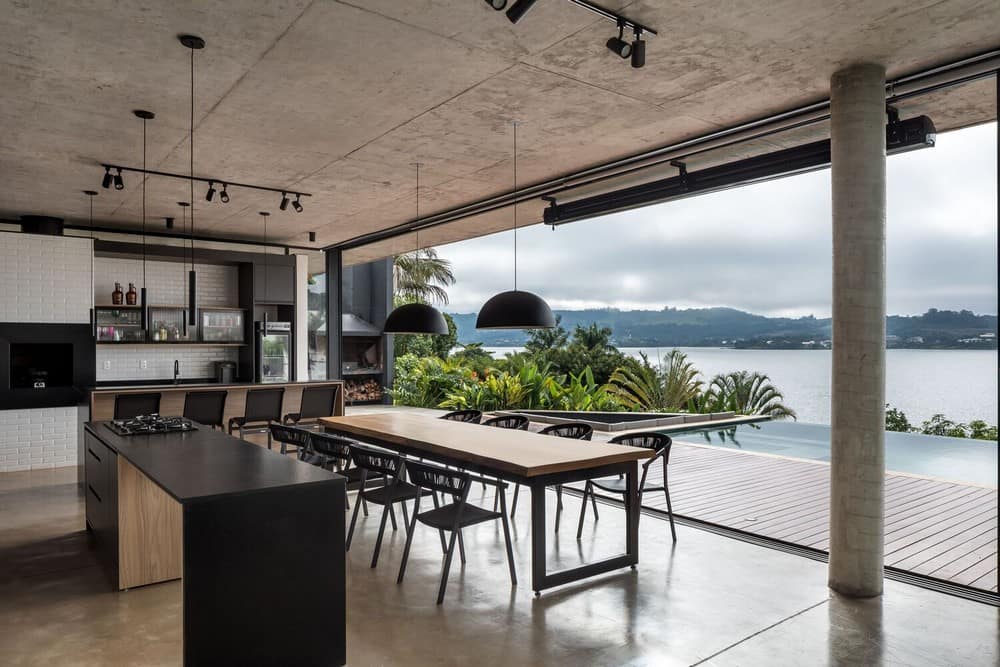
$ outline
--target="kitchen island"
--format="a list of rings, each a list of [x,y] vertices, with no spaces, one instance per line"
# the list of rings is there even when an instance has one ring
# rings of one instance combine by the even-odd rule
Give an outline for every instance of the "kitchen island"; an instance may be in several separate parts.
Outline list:
[[[184,664],[345,664],[344,477],[204,427],[192,432],[119,436],[102,421],[85,424],[86,521],[101,559],[118,590],[179,578],[183,580]],[[306,619],[322,619],[323,632],[303,631]]]

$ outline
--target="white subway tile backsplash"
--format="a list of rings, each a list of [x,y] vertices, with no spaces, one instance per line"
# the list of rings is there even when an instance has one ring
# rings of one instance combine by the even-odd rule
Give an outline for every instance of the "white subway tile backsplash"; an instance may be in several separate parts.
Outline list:
[[[0,410],[0,472],[76,465],[78,407],[60,407],[17,410]]]
[[[152,305],[185,305],[187,288],[187,271],[182,263],[158,261],[147,261],[146,272],[147,300]],[[238,269],[234,266],[212,265],[196,265],[198,305],[206,307],[235,307],[238,303]],[[110,304],[116,281],[121,284],[123,291],[127,291],[130,282],[135,284],[137,291],[142,287],[142,260],[114,258],[100,258],[94,281],[95,304],[102,305]]]
[[[181,378],[206,378],[214,376],[214,361],[238,361],[238,348],[230,346],[190,346],[169,344],[162,347],[156,346],[123,345],[97,346],[97,381],[130,380],[159,380],[173,378],[174,359],[179,361]],[[146,368],[142,368],[142,361],[146,361]],[[104,368],[109,363],[111,368]]]
[[[0,237],[0,322],[75,323],[89,323],[93,296],[93,241],[88,238],[51,236],[17,233],[2,233]]]

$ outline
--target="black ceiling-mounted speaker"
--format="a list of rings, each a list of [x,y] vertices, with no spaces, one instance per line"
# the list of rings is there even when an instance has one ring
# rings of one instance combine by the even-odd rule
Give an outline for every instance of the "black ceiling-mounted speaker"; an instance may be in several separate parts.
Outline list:
[[[64,236],[64,219],[55,217],[36,215],[25,215],[20,218],[23,233],[39,234],[43,235],[60,236]]]

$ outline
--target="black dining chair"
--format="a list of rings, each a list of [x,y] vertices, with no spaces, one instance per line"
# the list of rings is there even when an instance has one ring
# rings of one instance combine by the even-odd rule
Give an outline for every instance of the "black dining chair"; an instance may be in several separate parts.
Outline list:
[[[540,430],[538,434],[571,439],[590,441],[593,434],[593,427],[589,424],[582,422],[568,422],[559,424],[551,425]],[[557,501],[557,508],[555,526],[555,530],[558,531],[563,506],[562,497],[562,485],[556,485]],[[516,509],[519,485],[515,489],[512,505],[512,516]],[[596,500],[593,501],[596,508]]]
[[[419,489],[404,480],[406,461],[401,455],[357,443],[350,447],[351,458],[355,467],[361,470],[360,483],[358,494],[362,501],[383,506],[382,516],[371,563],[371,568],[376,568],[386,524],[387,517],[391,517],[396,529],[395,518],[392,510],[393,504],[400,503],[403,509],[404,529],[409,529],[409,523],[405,501],[416,499],[420,493]],[[355,505],[348,533],[345,548],[349,551],[351,545],[359,508],[363,503],[358,501]],[[379,474],[384,480],[384,485],[371,489],[365,487],[371,473]]]
[[[320,418],[334,416],[337,394],[339,388],[335,385],[323,385],[321,386],[308,386],[303,389],[301,397],[299,412],[286,414],[283,419],[283,423],[297,426],[310,425],[317,425]]]
[[[245,432],[248,428],[257,426],[266,430],[271,423],[280,423],[282,404],[285,390],[283,386],[270,388],[249,389],[246,394],[245,408],[243,417],[231,417],[228,423],[228,431],[231,436],[234,430],[238,430],[240,439],[245,439]],[[268,448],[271,449],[272,445],[270,433],[268,429]]]
[[[495,417],[480,422],[485,426],[518,430],[527,430],[529,426],[530,422],[528,418],[522,415],[504,415]]]
[[[118,420],[127,419],[143,415],[159,414],[161,397],[161,393],[139,393],[135,394],[119,394],[115,396],[114,419]]]
[[[347,486],[359,486],[364,472],[360,468],[352,467],[351,448],[358,443],[342,436],[319,432],[309,431],[309,442],[311,451],[317,455],[325,458],[323,467],[334,471],[343,476],[347,479]],[[382,479],[382,474],[368,470],[365,482],[370,482]],[[368,516],[367,505],[362,498],[361,506],[364,516]],[[345,509],[350,510],[350,503],[348,499],[345,504]],[[345,493],[347,489],[345,485]]]
[[[295,427],[270,422],[268,426],[269,432],[269,442],[276,441],[280,444],[280,451],[282,455],[286,454],[288,445],[294,446],[299,459],[309,463],[321,463],[321,460],[311,456],[311,445],[308,431]]]
[[[454,470],[415,461],[406,461],[406,472],[412,485],[418,490],[410,523],[408,527],[405,546],[396,583],[402,583],[417,521],[438,530],[445,556],[437,600],[439,606],[443,601],[456,542],[459,546],[461,562],[466,564],[466,557],[462,529],[477,524],[498,519],[502,521],[511,582],[515,587],[517,582],[509,527],[506,514],[505,485],[502,481],[488,482],[497,486],[497,493],[500,499],[500,511],[491,511],[468,503],[467,498],[472,478],[468,472]],[[434,509],[420,512],[420,492],[430,492],[434,502]],[[444,498],[451,497],[454,501],[443,505],[438,500],[438,493]],[[444,531],[452,533],[445,548]]]
[[[214,428],[224,428],[224,413],[228,392],[224,390],[212,391],[192,391],[186,393],[183,410],[183,417]]]
[[[437,418],[445,420],[479,424],[482,418],[482,414],[481,410],[469,409],[451,411]]]
[[[670,437],[662,433],[650,432],[621,435],[613,438],[608,443],[649,449],[654,451],[654,456],[642,462],[638,493],[641,500],[644,493],[664,491],[672,538],[675,543],[677,540],[668,485],[667,471],[672,441]],[[620,494],[624,500],[627,493],[627,481],[624,477],[587,480],[583,496],[577,538],[581,538],[584,519],[587,507],[588,494],[593,504],[595,520],[599,518],[594,500],[595,488],[609,493]],[[648,481],[649,467],[658,459],[662,464],[662,481]]]

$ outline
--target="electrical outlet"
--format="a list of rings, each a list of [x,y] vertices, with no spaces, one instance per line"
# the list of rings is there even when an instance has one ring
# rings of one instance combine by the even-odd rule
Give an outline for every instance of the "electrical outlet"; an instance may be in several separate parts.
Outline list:
[[[103,369],[106,370],[110,370],[111,368],[111,361],[109,360],[104,360],[103,365]]]
[[[144,370],[148,369],[148,361],[144,359],[140,361],[140,368]]]

